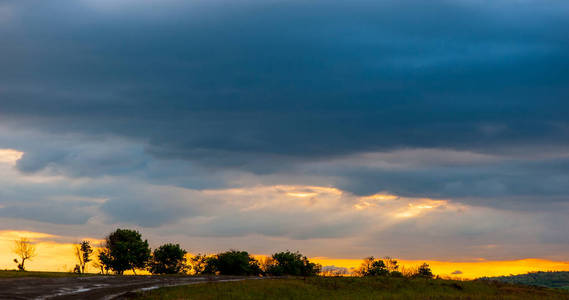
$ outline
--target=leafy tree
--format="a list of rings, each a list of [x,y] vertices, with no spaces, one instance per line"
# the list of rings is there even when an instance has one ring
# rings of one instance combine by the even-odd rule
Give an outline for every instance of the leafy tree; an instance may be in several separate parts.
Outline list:
[[[373,262],[370,270],[368,276],[385,276],[389,275],[389,271],[386,265],[383,260],[377,259],[379,260],[377,260]]]
[[[273,254],[270,261],[267,265],[266,270],[267,274],[278,276],[286,275],[299,276],[312,276],[320,273],[321,266],[310,262],[306,256],[304,256],[298,252],[293,252],[287,251],[285,252],[280,252]]]
[[[429,265],[427,263],[423,263],[418,269],[417,272],[416,277],[429,278],[429,279],[434,277],[432,276],[434,276],[431,270]]]
[[[14,254],[16,254],[20,259],[20,263],[17,258],[13,260],[18,266],[18,270],[25,271],[25,264],[26,260],[31,260],[37,255],[35,246],[29,239],[25,238],[21,238],[18,240],[14,241],[14,246],[12,250]]]
[[[363,276],[386,276],[390,273],[388,268],[384,261],[380,259],[375,259],[372,255],[371,257],[366,258],[357,272],[358,275]]]
[[[101,263],[118,274],[123,274],[125,270],[132,270],[136,275],[136,269],[145,269],[150,258],[151,252],[147,240],[142,240],[141,235],[138,231],[126,229],[117,229],[106,238],[105,247],[99,254],[99,258]]]
[[[257,260],[252,257],[245,251],[230,250],[205,259],[207,265],[203,268],[209,273],[218,273],[222,275],[258,275],[262,273],[261,269]]]
[[[186,259],[185,255],[188,253],[185,250],[181,248],[179,244],[172,244],[168,243],[168,244],[163,245],[153,251],[153,254],[149,266],[149,271],[153,274],[173,274],[182,273],[187,270]]]
[[[74,249],[75,251],[75,255],[78,262],[78,263],[75,270],[77,273],[85,273],[87,265],[90,261],[92,261],[91,255],[93,252],[93,250],[91,246],[89,241],[83,241],[80,243],[75,245]]]

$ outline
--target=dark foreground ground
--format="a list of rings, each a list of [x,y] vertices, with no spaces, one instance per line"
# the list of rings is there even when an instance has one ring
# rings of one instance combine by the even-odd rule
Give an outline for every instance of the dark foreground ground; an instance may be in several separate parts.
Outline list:
[[[435,279],[384,278],[326,277],[251,280],[259,277],[231,277],[157,276],[70,276],[65,273],[34,273],[30,272],[9,274],[0,272],[0,299],[167,299],[232,299],[236,300],[269,299],[343,299],[513,299],[569,299],[569,292],[558,289],[511,284],[484,280],[462,281]]]
[[[485,281],[465,281],[394,278],[314,277],[305,279],[301,278],[254,280],[220,283],[215,282],[196,285],[165,288],[142,292],[132,295],[132,299],[165,299],[198,299],[202,300],[215,299],[249,300],[280,299],[311,300],[316,299],[358,300],[363,299],[466,299],[472,300],[501,299],[519,300],[534,299],[569,299],[569,293],[562,290]]]
[[[182,276],[96,276],[62,277],[34,277],[0,278],[0,299],[115,299],[124,299],[135,292],[148,291],[162,287],[193,284],[208,282],[223,282],[243,280],[248,278],[240,277],[204,277]]]

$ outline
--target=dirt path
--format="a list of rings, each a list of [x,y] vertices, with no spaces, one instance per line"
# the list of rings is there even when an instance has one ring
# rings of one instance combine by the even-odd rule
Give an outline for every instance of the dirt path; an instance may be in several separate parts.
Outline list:
[[[103,299],[107,300],[114,299],[120,299],[125,295],[130,292],[149,290],[161,287],[169,286],[193,284],[211,281],[234,281],[247,279],[247,277],[203,277],[181,276],[91,276],[89,277],[34,278],[18,278],[0,279],[0,299]]]

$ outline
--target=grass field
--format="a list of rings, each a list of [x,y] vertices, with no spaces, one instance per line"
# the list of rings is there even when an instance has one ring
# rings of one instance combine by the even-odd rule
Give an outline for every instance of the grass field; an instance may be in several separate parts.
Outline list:
[[[210,283],[175,287],[163,288],[138,294],[135,299],[246,299],[388,299],[569,299],[569,293],[562,291],[543,288],[482,281],[456,281],[439,279],[435,280],[396,278],[358,278],[348,277],[328,278],[316,277],[304,279],[284,279],[250,280],[236,282]]]

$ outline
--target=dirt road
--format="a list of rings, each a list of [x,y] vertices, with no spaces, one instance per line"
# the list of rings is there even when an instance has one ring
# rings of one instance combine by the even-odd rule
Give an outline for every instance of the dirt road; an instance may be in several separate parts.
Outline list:
[[[234,281],[248,279],[245,277],[203,277],[181,276],[90,276],[88,277],[35,278],[16,278],[0,279],[0,299],[103,299],[121,299],[130,292],[149,290],[161,287],[202,283],[210,281]]]

